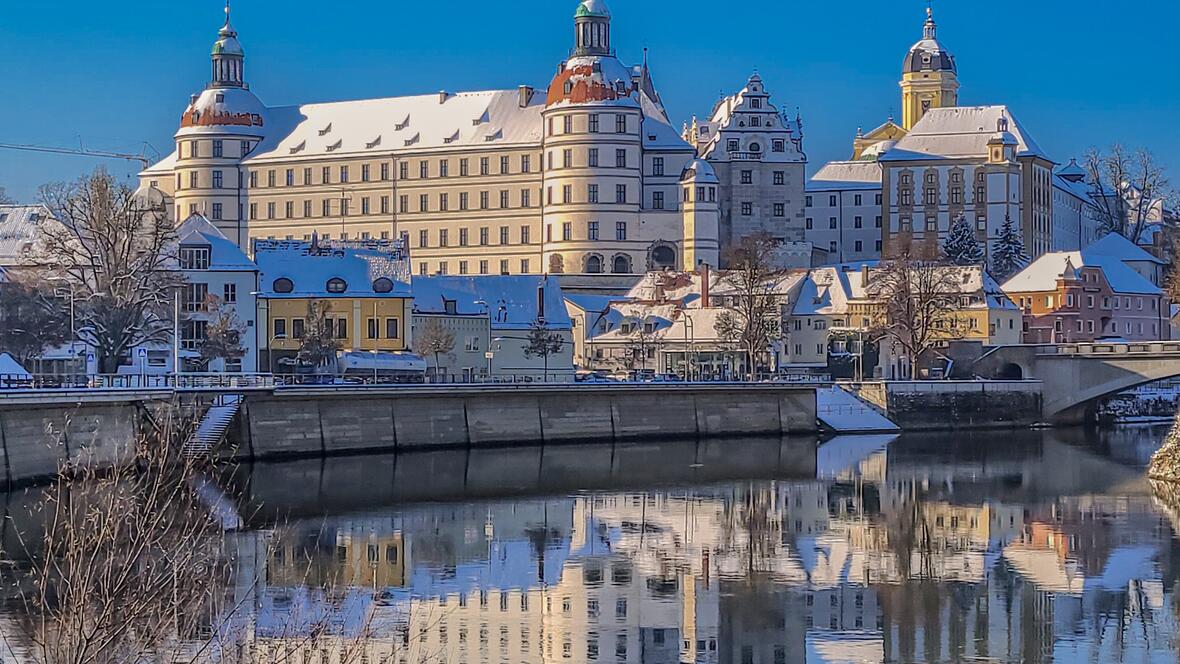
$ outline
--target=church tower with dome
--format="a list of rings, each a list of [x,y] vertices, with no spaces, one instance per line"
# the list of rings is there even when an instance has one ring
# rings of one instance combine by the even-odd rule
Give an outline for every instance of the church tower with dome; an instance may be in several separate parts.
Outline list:
[[[264,137],[266,109],[245,83],[245,55],[231,21],[230,6],[228,0],[225,8],[226,18],[211,51],[211,79],[204,91],[192,96],[181,118],[180,127],[175,135],[173,215],[178,223],[194,214],[200,213],[241,246],[248,246],[248,232],[244,210],[248,184],[241,161]]]
[[[902,126],[908,133],[930,109],[957,106],[959,85],[954,56],[937,40],[937,29],[932,9],[928,7],[926,21],[923,28],[923,38],[910,49],[905,58],[902,69],[903,73],[900,85],[902,92]]]

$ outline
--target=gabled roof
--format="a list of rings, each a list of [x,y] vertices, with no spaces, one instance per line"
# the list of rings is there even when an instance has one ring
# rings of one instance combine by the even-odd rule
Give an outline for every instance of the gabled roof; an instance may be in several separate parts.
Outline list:
[[[16,266],[29,263],[31,259],[42,226],[47,223],[57,224],[50,211],[44,205],[0,205],[0,265]]]
[[[210,249],[210,258],[209,271],[257,271],[258,267],[240,248],[236,243],[230,240],[206,218],[199,214],[193,214],[177,228],[178,243],[182,247],[190,245],[207,245]]]
[[[489,315],[492,329],[529,329],[539,317],[539,292],[543,287],[545,327],[552,329],[571,329],[572,324],[565,306],[565,300],[557,277],[513,275],[509,276],[419,276],[413,278],[412,290],[415,313],[446,313],[446,301],[455,302],[455,312],[460,315]]]
[[[388,298],[407,297],[411,295],[409,258],[398,240],[334,242],[314,242],[254,240],[255,261],[260,271],[260,290],[264,298],[279,299],[383,297]],[[327,282],[334,277],[344,280],[347,288],[341,293],[327,293]],[[275,281],[288,278],[294,285],[291,293],[275,292]],[[374,287],[376,281],[382,278],[389,279],[393,285],[392,291],[385,293],[378,292]]]
[[[1149,253],[1120,234],[1116,233],[1109,233],[1087,247],[1083,251],[1092,255],[1107,256],[1127,262],[1149,262],[1165,266],[1166,262]]]
[[[826,164],[809,180],[806,187],[808,191],[815,191],[845,189],[867,189],[880,188],[882,180],[882,170],[878,163],[871,161],[834,161]]]
[[[998,133],[1001,119],[1006,119],[1009,132],[1014,136],[1017,142],[1017,156],[1036,156],[1049,159],[1048,155],[1032,139],[1026,130],[1012,115],[1005,105],[990,106],[956,107],[930,109],[896,146],[880,157],[880,161],[898,161],[967,158],[986,158],[989,153],[988,142]]]
[[[1121,257],[1101,252],[1114,250],[1118,246],[1112,244],[1095,252],[1091,250],[1092,245],[1081,251],[1046,253],[1005,282],[1002,287],[1006,293],[1051,292],[1057,291],[1057,280],[1066,274],[1068,267],[1077,270],[1088,267],[1101,269],[1112,290],[1119,294],[1160,295],[1162,290],[1130,267]],[[1134,262],[1142,259],[1130,259]]]

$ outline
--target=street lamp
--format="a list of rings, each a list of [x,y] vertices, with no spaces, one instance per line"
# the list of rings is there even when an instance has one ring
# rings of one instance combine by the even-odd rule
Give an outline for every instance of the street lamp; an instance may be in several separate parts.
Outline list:
[[[51,282],[55,282],[66,283],[68,288],[63,290],[67,290],[69,299],[70,333],[70,340],[69,353],[73,359],[76,359],[77,354],[75,346],[77,335],[75,305],[76,297],[73,283],[64,277],[57,276],[46,279]],[[55,289],[54,293],[55,297],[59,297],[59,290]]]
[[[691,382],[693,379],[694,368],[691,362],[693,352],[695,349],[695,333],[694,322],[686,309],[684,317],[686,338],[685,357],[685,380]]]

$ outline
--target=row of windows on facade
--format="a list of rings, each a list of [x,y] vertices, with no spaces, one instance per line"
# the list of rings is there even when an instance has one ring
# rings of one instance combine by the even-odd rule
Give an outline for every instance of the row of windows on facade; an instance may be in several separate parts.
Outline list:
[[[448,261],[440,261],[435,264],[433,274],[444,276],[450,274],[450,265]],[[483,275],[492,274],[490,260],[479,260],[477,264],[478,274]],[[511,265],[509,259],[500,259],[498,263],[499,275],[511,275]],[[463,275],[471,274],[471,261],[465,260],[458,260],[458,274]],[[529,259],[519,259],[519,274],[531,274],[531,263]],[[432,274],[431,265],[428,261],[422,261],[418,263],[419,275],[426,276]]]
[[[574,150],[570,148],[561,150],[561,162],[557,165],[554,151],[546,152],[547,164],[547,169],[551,171],[578,167],[581,165],[576,163]],[[599,148],[589,148],[586,153],[585,167],[592,168],[598,168],[602,167]],[[663,157],[653,157],[650,163],[650,172],[646,174],[656,177],[665,175],[665,162]],[[628,153],[627,149],[616,149],[614,167],[624,169],[629,167]]]
[[[727,139],[727,152],[732,153],[741,153],[741,145],[739,139]],[[774,139],[771,143],[771,151],[775,153],[780,153],[785,152],[785,145],[786,141],[783,139]],[[760,142],[755,141],[751,141],[747,146],[746,152],[755,155],[763,152],[763,147]]]
[[[337,277],[331,277],[325,284],[324,288],[327,293],[340,294],[348,291],[348,284],[344,279]],[[380,277],[373,281],[371,287],[373,292],[379,294],[388,294],[394,290],[394,284],[392,280],[386,277]],[[280,294],[288,294],[294,292],[294,282],[290,279],[282,277],[275,280],[272,285],[273,291]]]
[[[863,216],[854,216],[853,225],[854,229],[862,229],[864,226]],[[839,222],[837,217],[829,217],[828,227],[831,231],[838,229]],[[805,230],[814,230],[814,219],[808,216],[805,220]],[[876,228],[882,228],[882,217],[877,215],[874,222]]]
[[[1134,310],[1132,296],[1102,296],[1100,309],[1105,310]],[[1063,298],[1059,295],[1046,295],[1044,299],[1045,307],[1052,309],[1063,305]],[[1031,311],[1035,301],[1034,296],[1018,297],[1018,305],[1027,312]],[[1068,308],[1074,308],[1081,302],[1081,298],[1076,298],[1074,293],[1066,293],[1064,300],[1064,306]],[[1096,309],[1097,299],[1095,295],[1085,295],[1086,309]],[[1134,298],[1138,311],[1145,311],[1145,298],[1138,296]],[[1158,298],[1146,298],[1147,302],[1151,311],[1158,311]],[[1094,277],[1095,283],[1097,280],[1096,275],[1084,275],[1084,277]]]
[[[927,216],[924,220],[925,225],[924,228],[925,232],[936,233],[940,231],[939,224],[939,218],[936,216]],[[976,217],[976,230],[980,233],[986,233],[987,225],[987,217],[985,211],[979,211]],[[899,230],[906,233],[915,232],[912,219],[908,217],[901,217],[899,220]],[[923,229],[919,229],[916,233],[921,233]]]
[[[591,113],[586,116],[586,133],[601,133],[602,120],[601,114]],[[628,133],[629,126],[628,115],[621,114],[614,114],[614,133],[621,134]],[[564,115],[561,119],[562,134],[575,134],[575,117],[571,115]],[[556,117],[550,117],[548,124],[548,135],[553,136],[558,135]],[[566,95],[572,90],[572,82],[566,81]]]
[[[740,202],[739,207],[741,216],[749,217],[754,215],[754,204],[751,202]],[[785,203],[772,203],[772,217],[785,217]]]
[[[188,149],[188,158],[201,158],[200,141],[196,140],[191,141],[180,142],[178,146],[178,155],[181,159],[185,158],[185,152],[184,148],[187,143]],[[231,157],[234,155],[226,155],[225,150],[225,141],[218,139],[213,139],[211,147],[211,158],[220,158]],[[245,157],[251,152],[255,144],[247,140],[243,140],[239,142],[239,152],[238,157]]]
[[[371,318],[366,318],[366,339],[371,340],[385,339],[394,340],[400,339],[401,324],[398,318]],[[305,318],[273,318],[272,323],[272,338],[276,340],[295,339],[303,339],[308,323]],[[329,318],[327,327],[331,336],[339,340],[346,340],[350,338],[350,322],[348,318]]]
[[[209,310],[209,292],[207,283],[197,282],[185,283],[181,304],[183,311],[190,313]],[[238,299],[237,284],[227,283],[223,285],[222,302],[229,304],[236,304]]]
[[[853,206],[863,206],[864,195],[859,193],[853,195]],[[828,196],[828,207],[836,207],[838,204],[838,196],[834,194]],[[814,198],[812,194],[805,196],[805,207],[814,207]],[[882,194],[878,193],[874,194],[875,198],[874,204],[878,206],[882,204]]]
[[[1134,325],[1130,322],[1125,322],[1123,334],[1129,336],[1134,334],[1142,336],[1146,329],[1143,323],[1139,322]],[[1084,321],[1084,331],[1082,320],[1076,320],[1076,332],[1092,334],[1096,333],[1095,320]],[[1102,333],[1119,334],[1119,326],[1117,321],[1110,321],[1109,325],[1105,325],[1096,332]],[[1053,330],[1059,333],[1065,331],[1065,322],[1059,318],[1054,321]],[[1158,323],[1153,322],[1150,326],[1150,333],[1153,339],[1159,335]],[[1024,331],[1029,332],[1031,328],[1029,321],[1024,321]]]
[[[857,253],[864,252],[864,242],[861,240],[855,240],[853,243],[853,252]],[[838,251],[838,245],[837,241],[833,240],[829,242],[828,250],[830,255],[835,255]],[[882,251],[883,245],[882,240],[874,240],[874,252],[878,254]]]
[[[582,259],[582,272],[589,274],[605,274],[609,265],[611,274],[633,274],[631,256],[624,254],[617,254],[608,261],[600,254],[589,254]],[[422,261],[418,263],[419,274],[425,276],[430,274],[445,275],[450,274],[450,262],[443,260],[435,263],[432,273],[430,261]],[[550,265],[550,272],[559,274],[565,271],[564,259],[559,255],[553,255]],[[467,260],[458,260],[457,265],[457,274],[462,275],[472,274],[472,262]],[[477,274],[482,275],[491,274],[491,261],[483,259],[476,262]],[[531,263],[529,259],[519,259],[519,274],[529,274],[531,270]],[[510,275],[510,260],[500,259],[499,266],[499,275]]]
[[[965,199],[963,187],[952,186],[949,191],[949,195],[947,199],[947,205],[988,204],[987,189],[985,185],[976,186],[974,199],[969,201]],[[942,201],[939,189],[935,187],[926,187],[923,192],[923,206],[938,206]],[[903,185],[899,185],[898,192],[898,204],[903,207],[912,207],[914,203],[914,189]]]

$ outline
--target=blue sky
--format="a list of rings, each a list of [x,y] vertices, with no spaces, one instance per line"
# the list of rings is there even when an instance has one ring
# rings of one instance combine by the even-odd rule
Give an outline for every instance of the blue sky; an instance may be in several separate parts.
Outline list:
[[[920,36],[926,3],[919,0],[867,0],[740,3],[721,14],[718,3],[701,0],[609,0],[614,14],[613,41],[623,62],[638,62],[646,45],[657,84],[675,124],[709,112],[720,93],[738,90],[756,68],[781,108],[803,111],[811,172],[830,159],[847,158],[857,126],[874,127],[899,107],[898,79],[903,55]],[[1152,149],[1180,186],[1180,69],[1175,48],[1180,2],[1158,0],[1121,4],[1091,0],[935,0],[940,39],[958,57],[962,104],[1007,103],[1033,137],[1059,161],[1114,142]],[[546,0],[410,2],[406,0],[235,0],[234,21],[247,52],[247,79],[267,105],[460,90],[545,86],[571,44],[573,0]],[[122,1],[58,0],[51,2],[6,2],[0,27],[5,93],[0,109],[0,141],[138,152],[145,142],[166,155],[188,96],[202,88],[209,76],[208,54],[223,15],[219,0]],[[0,151],[0,184],[19,200],[32,200],[40,183],[73,178],[101,163],[127,177],[137,168],[122,162]]]

